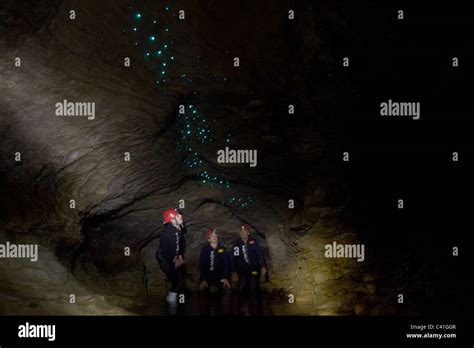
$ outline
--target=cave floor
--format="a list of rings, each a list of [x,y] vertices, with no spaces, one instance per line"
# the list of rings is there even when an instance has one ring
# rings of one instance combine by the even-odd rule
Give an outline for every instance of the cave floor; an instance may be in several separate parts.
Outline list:
[[[257,299],[241,297],[234,293],[229,297],[224,297],[202,296],[195,292],[186,294],[185,303],[179,304],[175,307],[170,307],[164,298],[160,297],[152,297],[146,304],[125,308],[129,312],[140,315],[163,315],[218,316],[222,315],[227,316],[248,316],[301,315],[318,315],[311,307],[305,304],[289,303],[280,299],[275,299],[264,293]]]

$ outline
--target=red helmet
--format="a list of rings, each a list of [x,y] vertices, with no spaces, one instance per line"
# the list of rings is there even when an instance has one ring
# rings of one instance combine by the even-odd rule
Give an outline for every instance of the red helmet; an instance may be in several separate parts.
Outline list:
[[[242,230],[247,230],[245,231],[250,232],[249,226],[247,224],[243,224],[241,227]]]
[[[216,233],[216,230],[214,229],[208,229],[206,236],[208,238],[214,233]]]
[[[177,213],[176,209],[167,209],[167,210],[163,212],[163,219],[164,223],[168,223],[171,222],[172,218],[176,217],[178,215],[178,211]]]

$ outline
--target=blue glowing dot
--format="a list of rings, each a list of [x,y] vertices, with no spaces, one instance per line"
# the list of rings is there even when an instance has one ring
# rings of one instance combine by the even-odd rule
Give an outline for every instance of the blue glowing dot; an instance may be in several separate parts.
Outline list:
[[[147,51],[146,56],[150,56],[150,53],[148,52]]]
[[[162,51],[160,50],[156,53],[159,55],[163,54],[162,53]]]
[[[135,31],[136,33],[137,29],[136,26],[135,28],[134,26],[133,31]]]
[[[174,60],[175,59],[173,55],[171,58],[171,60]]]
[[[135,17],[138,19],[139,19],[143,16],[139,13],[136,13]]]
[[[150,35],[150,40],[153,41],[157,40],[156,39],[156,38],[153,34],[151,37]]]
[[[167,66],[166,65],[165,61],[164,63],[162,63],[163,66]]]
[[[166,27],[165,32],[168,32],[170,30],[167,28]]]

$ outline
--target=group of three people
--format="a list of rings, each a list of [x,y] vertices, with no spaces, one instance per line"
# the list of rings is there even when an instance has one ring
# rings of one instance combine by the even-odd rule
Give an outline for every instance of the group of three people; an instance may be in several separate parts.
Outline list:
[[[248,225],[242,225],[240,229],[240,238],[234,241],[231,252],[227,252],[226,248],[221,244],[216,229],[210,229],[207,233],[207,243],[201,250],[199,265],[200,273],[199,288],[201,292],[219,292],[223,294],[230,294],[233,280],[237,282],[237,289],[239,294],[254,294],[259,290],[261,277],[266,275],[268,271],[264,255],[256,239],[251,238]],[[163,213],[164,229],[160,236],[160,244],[156,254],[157,261],[171,283],[171,288],[166,300],[171,303],[176,303],[178,294],[184,290],[185,268],[185,243],[183,218],[180,212],[175,209],[168,209]]]

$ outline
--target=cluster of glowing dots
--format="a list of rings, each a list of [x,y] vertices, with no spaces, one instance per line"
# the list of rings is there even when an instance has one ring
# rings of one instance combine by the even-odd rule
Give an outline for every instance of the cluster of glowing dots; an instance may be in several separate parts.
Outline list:
[[[249,205],[251,203],[255,202],[256,198],[255,196],[249,196],[247,197],[239,197],[241,198],[235,197],[230,197],[227,199],[227,203],[233,205],[241,207],[245,207]]]
[[[130,31],[135,35],[134,45],[143,47],[145,58],[157,70],[157,74],[155,82],[159,86],[163,86],[166,82],[169,66],[176,59],[169,51],[170,46],[175,43],[172,41],[166,41],[169,33],[169,28],[162,25],[158,19],[154,18],[149,18],[144,13],[139,11],[134,13],[133,17],[134,21],[133,26]],[[185,154],[183,164],[189,169],[198,169],[203,167],[207,164],[201,157],[187,142],[195,139],[202,144],[210,144],[214,139],[210,128],[209,121],[199,111],[193,104],[187,104],[185,114],[178,114],[177,121],[181,136],[177,143],[177,150]],[[203,170],[196,175],[203,184],[207,184],[227,189],[230,185],[229,181],[219,176],[214,176]],[[225,203],[241,207],[245,207],[249,204],[255,201],[255,197],[243,197],[239,198],[234,196],[227,199]],[[228,77],[214,74],[214,78],[223,82],[228,82]],[[184,73],[179,76],[191,84],[193,80]],[[231,140],[230,134],[227,134],[224,141],[227,145]],[[164,11],[170,11],[170,6],[165,6]],[[175,12],[171,15],[176,16]],[[148,27],[152,29],[144,29]]]
[[[196,106],[191,103],[187,103],[183,114],[178,113],[176,120],[181,135],[178,141],[178,151],[187,153],[183,163],[188,169],[196,169],[205,167],[206,163],[200,156],[187,142],[194,139],[198,141],[202,144],[210,143],[214,140],[211,134],[211,130],[205,117],[201,114]],[[221,176],[212,175],[207,170],[203,170],[196,175],[202,184],[206,184],[210,186],[216,186],[222,189],[227,189],[231,187],[229,181]],[[255,197],[231,197],[226,200],[227,204],[243,208],[255,201]],[[229,143],[231,140],[230,134],[226,133],[225,142]]]
[[[205,166],[205,162],[196,151],[186,142],[195,140],[202,144],[208,144],[214,141],[210,127],[206,118],[201,114],[196,106],[191,103],[187,103],[184,114],[177,113],[176,121],[181,135],[178,141],[178,150],[187,154],[183,163],[188,169],[193,169],[200,168]],[[228,181],[222,177],[209,174],[205,169],[197,174],[198,177],[203,184],[208,184],[211,186],[218,186],[222,188],[230,188],[230,185]]]
[[[167,38],[169,31],[169,27],[161,26],[159,19],[152,19],[152,24],[151,29],[144,29],[144,27],[149,27],[145,24],[150,24],[150,20],[141,12],[137,12],[133,15],[134,23],[131,32],[136,34],[137,36],[134,43],[135,46],[143,46],[145,51],[144,55],[149,62],[152,63],[154,68],[157,69],[157,74],[155,82],[158,85],[162,85],[166,83],[166,78],[168,74],[168,70],[171,63],[175,60],[174,56],[170,54],[169,47],[175,43],[173,41],[167,42]],[[167,5],[164,10],[168,11],[171,9]]]
[[[207,120],[192,103],[186,106],[186,110],[184,114],[178,114],[178,123],[180,127],[181,135],[182,139],[186,140],[190,139],[194,137],[202,144],[208,144],[212,142],[213,138],[211,130]]]
[[[198,111],[196,107],[192,104],[188,103],[185,107],[184,115],[178,112],[176,119],[177,126],[180,132],[180,136],[177,142],[178,151],[183,152],[186,154],[183,164],[189,169],[194,169],[202,167],[205,165],[205,161],[201,157],[187,142],[195,139],[204,144],[212,141],[209,127],[207,126],[207,122]]]
[[[183,163],[187,168],[192,169],[201,167],[204,165],[204,161],[201,158],[197,152],[193,151],[193,149],[188,145],[184,145],[184,149],[180,148],[178,148],[179,151],[187,153],[186,154],[186,156],[183,162]]]
[[[204,171],[198,174],[198,175],[202,182],[203,183],[207,183],[211,185],[209,186],[212,186],[216,184],[221,187],[224,188],[230,188],[230,185],[228,181],[220,177],[211,175],[206,171]]]

